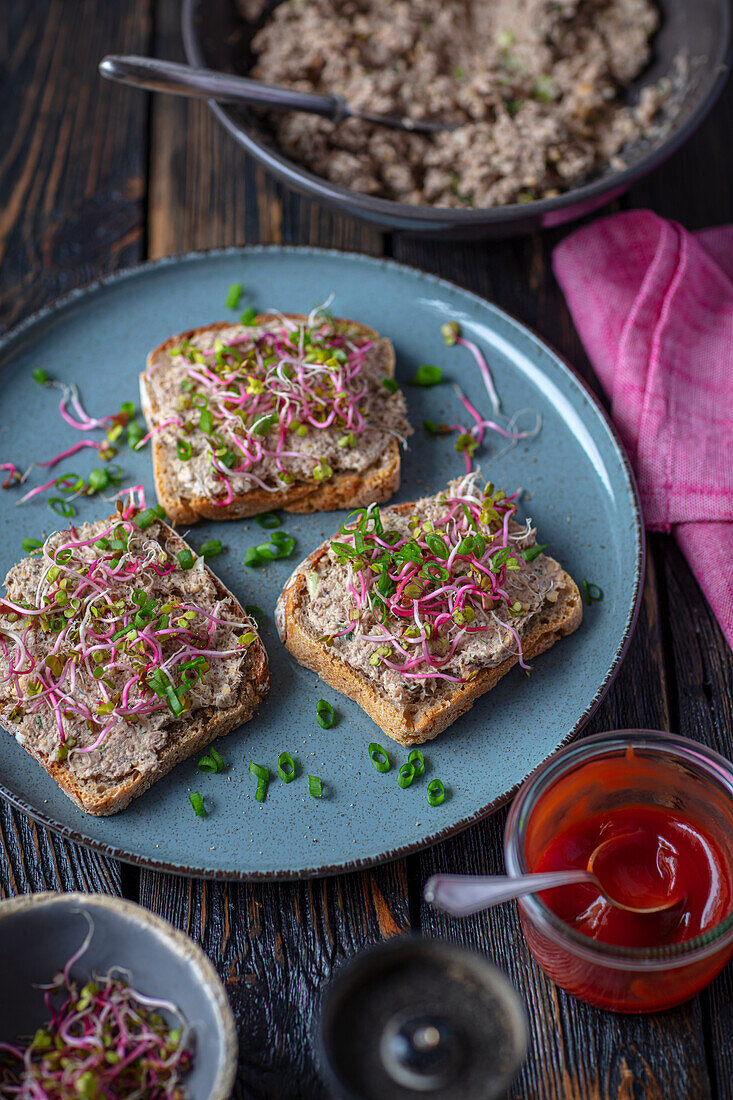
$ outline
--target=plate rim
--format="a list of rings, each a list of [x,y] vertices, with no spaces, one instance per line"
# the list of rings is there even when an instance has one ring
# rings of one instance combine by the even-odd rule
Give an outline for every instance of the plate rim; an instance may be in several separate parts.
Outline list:
[[[646,537],[636,478],[617,430],[604,406],[588,384],[563,355],[529,325],[490,300],[445,278],[390,258],[334,248],[285,244],[264,245],[259,244],[186,251],[130,265],[75,288],[42,307],[0,336],[0,370],[4,368],[3,358],[17,349],[29,332],[98,291],[151,271],[191,261],[263,254],[324,256],[407,272],[440,287],[466,296],[482,308],[488,306],[549,350],[559,365],[580,388],[602,420],[620,459],[631,497],[637,552],[634,568],[633,602],[611,665],[593,698],[572,728],[537,767],[573,740],[589,722],[617,676],[628,650],[639,615],[643,594],[646,557]],[[9,789],[0,775],[0,796],[13,807],[56,834],[110,858],[132,865],[165,873],[214,881],[251,882],[277,882],[298,881],[349,873],[392,862],[427,849],[458,834],[506,805],[536,768],[533,768],[510,788],[484,806],[429,836],[371,856],[319,867],[312,866],[301,870],[263,871],[226,870],[168,862],[93,838],[71,826],[63,824]]]

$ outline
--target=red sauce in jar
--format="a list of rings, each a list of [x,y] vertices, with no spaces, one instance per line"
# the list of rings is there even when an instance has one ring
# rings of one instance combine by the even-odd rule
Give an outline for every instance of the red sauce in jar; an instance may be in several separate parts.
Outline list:
[[[532,870],[539,872],[586,867],[596,847],[605,844],[594,860],[593,869],[603,888],[602,894],[594,884],[578,884],[543,892],[542,899],[560,918],[579,932],[601,942],[629,947],[655,947],[687,940],[716,925],[733,907],[728,865],[717,843],[695,822],[667,808],[646,804],[628,805],[577,820],[560,830],[544,848]],[[672,907],[658,912],[630,913],[611,904],[609,897],[626,906],[649,909],[672,902]]]

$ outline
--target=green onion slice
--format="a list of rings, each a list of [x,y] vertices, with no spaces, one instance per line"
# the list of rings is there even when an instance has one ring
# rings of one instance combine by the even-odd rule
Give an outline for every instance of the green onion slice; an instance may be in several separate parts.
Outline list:
[[[42,368],[37,368],[33,370],[32,375],[35,381],[40,384],[44,384],[48,380],[48,376],[46,371]]]
[[[595,602],[603,600],[604,596],[603,590],[596,584],[583,579],[582,584],[584,596],[586,601],[589,605]]]
[[[282,524],[282,520],[278,516],[271,512],[267,512],[253,517],[254,521],[264,528],[269,529],[279,528]]]
[[[42,547],[43,545],[42,541],[34,538],[24,538],[22,541],[22,548],[25,552],[29,553]]]
[[[387,377],[383,377],[381,381],[385,389],[387,389],[390,394],[393,394],[398,391],[399,387],[397,382],[395,379]]]
[[[441,780],[436,778],[430,781],[427,786],[427,800],[430,806],[435,806],[442,804],[445,799],[445,789]]]
[[[415,776],[420,777],[424,773],[425,767],[424,757],[419,748],[413,748],[408,755],[408,761],[413,767]]]
[[[316,798],[321,798],[323,793],[322,786],[322,781],[320,777],[316,776],[308,775],[309,794]]]
[[[412,763],[408,762],[402,764],[399,769],[398,776],[398,784],[402,789],[409,787],[415,778],[416,772]]]
[[[202,796],[197,790],[193,792],[189,793],[189,800],[196,816],[201,817],[207,816]]]
[[[177,556],[180,566],[185,570],[191,569],[195,563],[192,552],[187,548],[180,551]]]
[[[48,500],[48,505],[55,513],[68,518],[75,516],[75,508],[67,501],[59,497],[53,497]]]
[[[368,751],[373,764],[377,771],[381,773],[385,773],[389,771],[391,766],[390,760],[385,750],[377,742],[371,742],[368,747]]]
[[[240,323],[246,326],[250,326],[255,323],[257,316],[257,311],[252,307],[247,307],[240,316]]]
[[[252,761],[249,762],[249,772],[254,775],[260,780],[266,782],[269,780],[269,772],[267,768]]]
[[[163,518],[160,514],[158,507],[154,508],[149,508],[142,511],[138,514],[134,521],[136,526],[139,530],[144,530],[151,526],[158,518]]]
[[[428,364],[423,364],[418,369],[410,382],[411,385],[423,387],[431,387],[441,382],[443,377],[443,373],[441,369],[436,366]]]
[[[243,290],[242,284],[234,283],[230,285],[226,298],[225,303],[226,308],[231,310],[236,309],[239,304]]]
[[[211,557],[217,556],[223,552],[222,542],[219,540],[209,540],[202,545],[199,552],[205,559]]]
[[[295,765],[292,756],[286,751],[279,754],[277,765],[278,776],[285,782],[289,784],[295,777]]]
[[[334,709],[331,704],[321,698],[317,703],[316,707],[318,724],[325,729],[331,728],[334,723]]]
[[[222,758],[215,748],[211,747],[206,755],[200,758],[198,762],[198,768],[203,771],[214,773],[219,773],[223,771],[224,767],[224,762]]]
[[[267,788],[267,781],[263,779],[258,779],[257,787],[255,794],[255,799],[259,802],[264,802]]]
[[[201,411],[199,423],[200,428],[204,433],[209,434],[213,431],[213,417],[211,411],[204,407]]]
[[[191,459],[192,455],[192,446],[190,442],[186,440],[178,440],[176,445],[178,458],[183,461],[187,461]]]
[[[255,547],[251,547],[246,550],[244,562],[246,566],[251,567],[259,566],[262,560],[256,548]]]

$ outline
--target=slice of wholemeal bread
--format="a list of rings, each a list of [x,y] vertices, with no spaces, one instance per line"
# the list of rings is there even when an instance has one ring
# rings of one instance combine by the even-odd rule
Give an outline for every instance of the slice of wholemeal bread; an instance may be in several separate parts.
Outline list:
[[[388,500],[400,485],[400,439],[411,433],[402,395],[382,386],[381,378],[394,379],[395,359],[392,343],[364,324],[345,320],[332,321],[335,337],[360,345],[370,342],[361,368],[348,383],[354,397],[365,391],[359,400],[364,422],[349,439],[349,427],[340,416],[327,428],[306,425],[308,433],[288,429],[280,440],[276,423],[263,439],[250,429],[263,410],[256,408],[241,423],[223,412],[224,405],[210,399],[218,387],[193,376],[201,364],[188,359],[205,352],[208,366],[215,343],[246,349],[245,341],[286,324],[304,329],[310,321],[303,315],[262,314],[250,326],[215,323],[171,337],[148,355],[146,371],[140,376],[141,406],[149,431],[153,431],[152,448],[156,493],[168,516],[177,522],[192,523],[203,517],[216,520],[242,518],[279,508],[300,514]],[[200,430],[197,408],[180,410],[179,405],[198,400],[202,393],[209,403],[228,463],[247,464],[242,439],[250,451],[261,443],[271,454],[246,466],[252,477],[227,467],[213,470],[207,435]],[[227,394],[236,389],[245,404],[239,406],[245,413],[253,400],[261,401],[263,395],[246,393],[253,379],[266,382],[264,393],[276,393],[264,368],[235,370],[235,362],[224,359]],[[284,424],[295,408],[280,394],[264,410],[278,409]],[[179,443],[193,447],[192,459],[179,457]],[[274,455],[278,448],[288,454],[279,464]],[[315,394],[316,409],[323,407],[324,394]],[[183,419],[184,429],[174,423],[161,429],[161,423]],[[314,477],[313,471],[324,472],[323,459],[332,473]],[[181,385],[198,387],[201,392],[180,389]],[[227,380],[237,375],[233,387]]]
[[[0,723],[39,762],[79,808],[92,815],[105,816],[119,812],[177,764],[249,720],[269,691],[269,667],[264,645],[237,600],[195,553],[193,568],[182,570],[177,555],[191,550],[182,538],[166,524],[156,520],[143,530],[128,532],[128,547],[117,561],[151,560],[127,580],[109,582],[118,606],[109,607],[104,597],[93,598],[95,582],[105,588],[102,566],[88,567],[96,558],[109,563],[114,553],[94,545],[75,549],[73,558],[56,566],[43,554],[24,559],[11,569],[6,579],[9,602],[0,600]],[[138,692],[129,682],[150,657],[157,643],[167,659],[176,653],[197,659],[199,667],[185,672],[173,666],[165,679],[180,692],[175,708],[186,707],[178,716],[170,705],[153,715],[125,716],[118,697],[116,708],[100,717],[101,700],[127,688],[130,707],[144,699],[158,707],[160,695],[140,684],[153,678],[149,671],[138,677]],[[104,630],[111,637],[139,613],[142,627],[98,649],[106,676],[97,681],[87,675],[82,661],[72,657],[73,650],[94,649],[91,631]],[[8,677],[20,613],[20,600],[28,609],[48,607],[42,616],[29,614],[22,674]],[[68,608],[76,597],[81,607],[65,621],[63,645],[57,646],[62,619],[55,599],[42,602],[65,579],[70,577],[70,592],[79,590],[75,576],[89,585],[61,606]],[[76,528],[77,536],[91,541],[120,526],[120,516]],[[68,531],[50,536],[45,545],[54,558],[71,537]],[[64,693],[58,716],[50,695],[35,691],[41,681],[44,692],[52,682]],[[236,648],[230,657],[201,657],[195,651],[209,645],[224,652],[223,645]],[[108,722],[112,723],[99,748],[82,755]],[[176,642],[177,628],[195,638],[195,645]],[[181,607],[197,606],[202,613],[185,620]],[[143,592],[156,604],[154,611],[141,606]],[[54,663],[54,651],[64,657],[64,670]],[[111,646],[116,644],[119,669],[115,672]],[[26,675],[31,655],[36,670]],[[157,642],[143,640],[146,629]],[[90,727],[83,714],[94,713]],[[78,623],[85,623],[82,643]],[[238,630],[243,641],[233,641]],[[60,722],[65,736],[62,749]],[[171,612],[159,612],[170,604]]]
[[[357,702],[388,736],[408,747],[432,740],[472,706],[476,699],[491,689],[520,659],[516,644],[508,631],[499,645],[495,641],[488,660],[482,662],[481,651],[474,649],[472,666],[464,682],[436,679],[434,688],[420,695],[411,690],[400,691],[400,673],[385,672],[379,661],[375,668],[374,619],[369,618],[363,631],[354,599],[343,600],[344,565],[335,564],[330,540],[318,548],[293,572],[277,604],[276,620],[281,639],[293,656],[335,689]],[[515,622],[521,641],[523,660],[530,659],[550,648],[555,642],[577,629],[582,619],[582,603],[576,583],[553,559],[538,553],[532,567],[551,578],[551,587],[531,613],[521,614]],[[327,605],[335,608],[333,625],[339,626],[338,617],[354,630],[347,633],[346,654],[337,634],[324,637],[310,615],[315,596],[327,583]],[[425,501],[402,504],[381,511],[381,522],[385,528],[406,517],[424,515]],[[534,543],[528,528],[522,540],[522,529],[512,525],[513,536],[524,550]],[[356,646],[365,647],[368,662],[354,652]],[[386,677],[391,677],[393,692],[387,690]],[[339,569],[343,570],[339,579],[333,573]],[[360,641],[360,633],[372,641]]]

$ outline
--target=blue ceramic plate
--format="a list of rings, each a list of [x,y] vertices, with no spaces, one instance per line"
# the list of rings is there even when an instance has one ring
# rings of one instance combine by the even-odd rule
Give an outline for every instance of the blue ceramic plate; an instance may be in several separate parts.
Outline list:
[[[533,408],[544,418],[540,435],[495,458],[500,446],[491,443],[479,457],[484,471],[497,485],[524,489],[524,512],[536,522],[543,541],[576,579],[587,578],[602,587],[606,599],[587,608],[582,629],[537,660],[530,680],[516,669],[425,750],[429,777],[441,777],[449,794],[441,807],[428,806],[424,780],[403,791],[395,780],[406,751],[389,741],[363,712],[292,661],[278,641],[272,618],[275,601],[294,564],[338,527],[342,513],[285,518],[285,528],[297,539],[297,558],[252,571],[243,565],[244,548],[261,540],[262,530],[251,521],[199,525],[190,532],[194,547],[216,535],[228,551],[214,562],[216,570],[243,603],[260,605],[265,611],[264,639],[271,660],[272,690],[258,717],[218,745],[228,765],[223,775],[200,773],[194,760],[186,761],[118,816],[94,819],[78,810],[8,734],[0,734],[0,790],[12,803],[62,834],[118,857],[167,870],[224,878],[284,878],[344,871],[407,853],[459,830],[504,802],[525,776],[587,721],[617,670],[636,618],[643,568],[643,534],[632,475],[613,431],[596,402],[563,362],[527,329],[488,303],[446,282],[391,262],[310,249],[254,248],[168,260],[143,266],[66,299],[11,334],[1,348],[0,452],[21,469],[70,445],[80,437],[58,416],[55,392],[37,386],[30,372],[40,365],[58,380],[77,381],[91,415],[104,415],[137,398],[137,378],[148,350],[173,333],[228,316],[224,303],[230,283],[243,284],[243,305],[305,312],[334,294],[332,312],[371,324],[395,341],[398,379],[404,383],[425,361],[439,365],[480,409],[489,409],[479,373],[466,349],[444,347],[439,326],[455,317],[489,357],[505,411]],[[428,439],[419,426],[404,459],[400,501],[435,492],[464,468],[450,438]],[[0,566],[3,572],[22,555],[21,538],[43,536],[57,525],[44,497],[15,508],[16,488],[0,494]],[[462,409],[450,385],[406,389],[411,421],[458,419]],[[256,803],[250,759],[276,769],[277,755],[285,749],[295,758],[301,777],[291,784],[271,781],[265,803]],[[150,452],[118,455],[130,483],[142,481],[154,501]],[[371,740],[384,743],[394,764],[389,774],[377,773],[366,751]],[[316,722],[316,701],[322,697],[334,703],[339,720],[325,731]],[[83,453],[56,469],[86,474],[96,463]],[[192,814],[187,792],[200,790],[209,812],[201,820]],[[81,500],[77,515],[82,520],[103,514],[100,500]],[[307,773],[322,777],[325,797],[318,801],[308,794]]]

